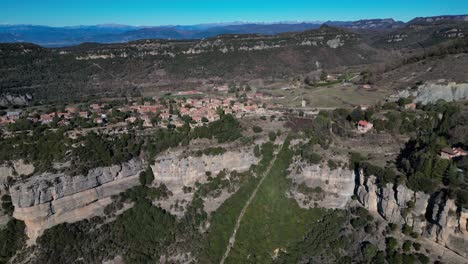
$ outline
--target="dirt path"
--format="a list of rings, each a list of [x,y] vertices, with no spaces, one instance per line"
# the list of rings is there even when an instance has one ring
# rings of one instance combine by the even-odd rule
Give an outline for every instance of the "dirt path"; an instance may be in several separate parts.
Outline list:
[[[224,264],[224,263],[228,256],[231,250],[235,243],[236,237],[237,232],[240,226],[240,224],[245,213],[250,204],[255,197],[259,188],[269,173],[272,167],[276,160],[276,154],[273,160],[271,161],[264,174],[249,198],[243,208],[237,219],[235,227],[233,232],[229,240],[229,243],[225,252],[220,262],[220,264]],[[279,150],[280,152],[283,146],[284,145],[280,145]]]

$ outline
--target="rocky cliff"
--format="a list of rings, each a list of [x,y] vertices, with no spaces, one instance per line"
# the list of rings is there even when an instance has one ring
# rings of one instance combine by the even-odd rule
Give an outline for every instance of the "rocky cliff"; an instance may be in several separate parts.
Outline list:
[[[401,91],[397,94],[391,97],[391,99],[396,100],[400,98],[404,98],[413,97],[415,103],[419,103],[424,104],[434,103],[439,100],[444,100],[448,102],[463,100],[468,99],[468,83],[461,83],[459,84],[452,82],[453,83],[443,84],[430,83],[419,86],[416,90],[405,90]]]
[[[377,214],[387,221],[392,223],[405,224],[412,227],[414,232],[418,233],[422,237],[439,244],[451,250],[464,257],[468,257],[468,212],[456,206],[454,200],[448,198],[446,193],[443,191],[430,195],[420,192],[416,192],[409,189],[403,185],[396,185],[388,184],[384,186],[379,186],[374,176],[365,177],[362,171],[358,175],[356,182],[355,194],[360,204],[366,208],[372,213]]]
[[[53,174],[47,173],[33,176],[24,180],[19,180],[12,186],[9,189],[15,209],[13,216],[16,218],[24,221],[27,227],[27,234],[30,239],[29,242],[33,243],[38,236],[46,229],[63,222],[74,222],[102,214],[104,207],[111,202],[111,196],[119,193],[139,183],[138,175],[143,169],[143,161],[135,159],[123,164],[98,168],[91,170],[85,175],[72,176],[63,174]]]
[[[297,187],[304,183],[309,188],[311,188],[311,192],[307,194],[299,187],[290,194],[297,200],[299,205],[306,208],[312,207],[316,205],[326,208],[344,208],[352,197],[354,189],[354,173],[350,170],[346,168],[339,168],[332,170],[327,166],[321,165],[300,165],[290,176]]]
[[[103,214],[104,207],[112,202],[111,197],[139,184],[139,175],[146,167],[145,162],[139,159],[135,159],[125,163],[108,167],[102,167],[91,170],[85,175],[69,176],[71,175],[46,173],[32,176],[22,180],[18,177],[13,185],[8,188],[15,208],[13,217],[24,221],[27,227],[26,231],[31,245],[44,230],[58,224],[66,222],[71,223]],[[228,151],[222,155],[210,156],[203,155],[199,157],[187,155],[178,150],[161,154],[151,166],[155,179],[153,183],[155,188],[164,183],[172,194],[169,198],[154,202],[176,215],[183,215],[185,209],[180,206],[186,206],[193,198],[196,182],[203,183],[207,181],[207,171],[214,175],[222,170],[233,171],[244,171],[249,169],[251,165],[257,163],[258,159],[253,154],[253,150],[249,148],[240,150]],[[31,167],[19,161],[13,164],[0,167],[0,178],[5,185],[8,176],[33,173]],[[206,201],[208,210],[214,210],[231,195],[224,191],[220,196]],[[184,191],[183,186],[192,187],[191,191]]]
[[[208,178],[208,174],[214,176],[223,170],[241,172],[249,169],[251,165],[256,164],[259,160],[253,155],[253,151],[250,147],[246,149],[228,151],[220,155],[209,156],[205,155],[199,156],[195,156],[185,155],[181,152],[168,152],[156,159],[154,164],[151,166],[155,179],[152,185],[157,186],[164,184],[172,194],[166,201],[156,201],[159,205],[173,214],[179,216],[183,215],[185,211],[185,206],[192,201],[196,185],[196,183],[205,183]],[[215,210],[226,199],[230,196],[225,193],[219,197],[211,199],[205,203],[210,203],[205,205],[205,209],[210,208],[209,212]],[[184,191],[182,187],[191,187],[191,191]],[[183,207],[173,207],[176,203]]]

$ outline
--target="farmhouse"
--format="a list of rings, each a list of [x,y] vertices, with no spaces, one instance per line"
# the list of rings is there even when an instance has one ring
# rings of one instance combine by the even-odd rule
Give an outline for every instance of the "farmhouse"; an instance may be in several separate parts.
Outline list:
[[[362,133],[366,133],[367,132],[371,129],[373,128],[373,124],[369,122],[362,120],[360,120],[357,124],[357,126],[358,132]]]

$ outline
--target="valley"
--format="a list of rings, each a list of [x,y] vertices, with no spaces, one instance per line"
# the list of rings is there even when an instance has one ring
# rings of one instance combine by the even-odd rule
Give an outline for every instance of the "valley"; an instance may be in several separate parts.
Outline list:
[[[371,263],[466,263],[468,258],[468,24],[466,15],[416,18],[406,23],[388,19],[347,22],[331,21],[319,26],[303,25],[298,32],[242,33],[204,35],[197,31],[199,38],[137,39],[128,42],[104,44],[90,43],[64,47],[44,47],[27,43],[0,43],[0,263]],[[134,29],[145,36],[160,29]],[[240,26],[229,25],[221,30],[247,30]],[[297,28],[294,24],[279,29]],[[265,25],[260,30],[273,30]]]

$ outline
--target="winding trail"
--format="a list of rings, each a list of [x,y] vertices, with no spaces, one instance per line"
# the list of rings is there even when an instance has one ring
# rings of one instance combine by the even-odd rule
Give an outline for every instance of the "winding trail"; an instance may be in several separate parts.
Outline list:
[[[275,156],[270,163],[258,184],[247,201],[237,219],[235,227],[231,236],[229,240],[229,243],[223,256],[220,262],[220,264],[224,264],[225,261],[229,255],[230,252],[235,243],[236,237],[237,232],[240,226],[240,224],[245,213],[250,204],[255,197],[259,188],[269,173],[272,167],[276,160],[277,156],[276,154]],[[280,152],[283,146],[284,145],[280,145],[279,150]]]

